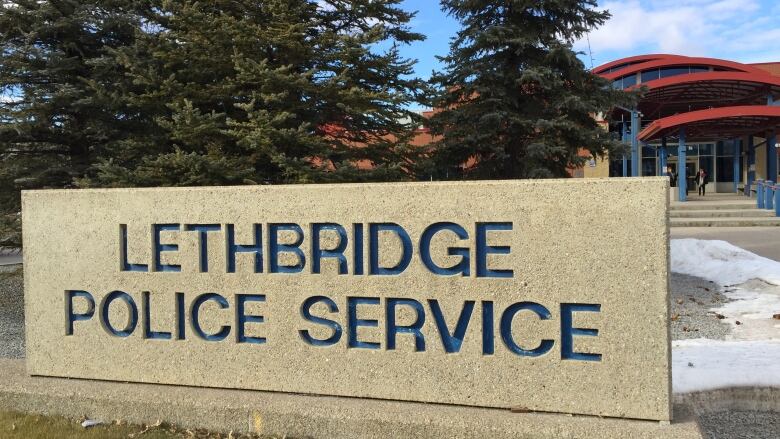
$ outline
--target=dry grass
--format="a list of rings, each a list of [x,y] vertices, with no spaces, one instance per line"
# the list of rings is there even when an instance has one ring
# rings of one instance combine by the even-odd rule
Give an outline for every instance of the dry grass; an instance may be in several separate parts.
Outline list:
[[[0,412],[0,438],[18,439],[49,439],[53,438],[62,439],[176,439],[188,438],[205,439],[248,439],[257,437],[253,435],[221,434],[200,430],[179,429],[161,422],[150,426],[129,425],[125,422],[115,420],[113,423],[85,428],[81,426],[81,421],[55,416],[32,415],[13,412]]]

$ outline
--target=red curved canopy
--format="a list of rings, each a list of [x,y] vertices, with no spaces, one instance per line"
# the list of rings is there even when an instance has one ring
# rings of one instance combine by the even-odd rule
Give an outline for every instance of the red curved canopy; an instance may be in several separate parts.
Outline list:
[[[733,138],[775,128],[780,124],[780,107],[763,105],[764,106],[735,106],[702,110],[679,114],[655,120],[638,134],[639,141],[647,142],[663,138],[677,138],[681,128],[685,127],[686,141],[708,141]]]
[[[599,73],[606,79],[613,80],[649,69],[657,68],[681,66],[694,65],[725,69],[728,70],[762,74],[766,75],[766,72],[756,67],[736,62],[713,58],[680,56],[676,55],[664,55],[650,60],[633,64],[625,68],[608,73]],[[629,58],[625,58],[615,62],[619,64]]]
[[[637,108],[646,118],[654,119],[683,112],[699,110],[715,107],[730,106],[761,105],[766,103],[768,95],[780,95],[780,77],[762,73],[712,71],[708,72],[679,75],[653,80],[630,88],[635,89],[643,86],[647,88]]]
[[[600,74],[614,67],[621,66],[626,66],[630,64],[634,64],[651,60],[659,59],[659,58],[676,56],[677,55],[659,54],[648,54],[644,55],[641,55],[623,58],[601,65],[593,69],[593,73]]]

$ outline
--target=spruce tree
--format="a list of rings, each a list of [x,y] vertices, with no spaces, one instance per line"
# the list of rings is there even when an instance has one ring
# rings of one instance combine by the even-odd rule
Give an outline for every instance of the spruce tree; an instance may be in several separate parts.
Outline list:
[[[401,0],[221,0],[209,1],[152,1],[141,12],[145,26],[134,45],[116,50],[117,60],[136,87],[123,97],[130,112],[151,122],[145,134],[113,145],[95,177],[81,181],[83,185],[120,185],[147,186],[385,180],[412,179],[417,150],[406,145],[415,125],[407,105],[416,99],[424,83],[411,77],[413,62],[402,58],[396,46],[422,38],[406,29],[412,15],[397,7]]]
[[[610,16],[607,12],[596,10],[596,0],[441,0],[443,9],[461,22],[462,27],[451,42],[449,55],[440,58],[445,64],[445,71],[434,75],[432,82],[440,89],[433,106],[442,109],[430,121],[434,133],[443,136],[432,148],[433,166],[440,172],[463,168],[465,178],[485,179],[543,178],[568,176],[569,169],[583,166],[588,157],[580,154],[581,149],[596,158],[624,150],[624,145],[599,126],[596,116],[605,114],[616,105],[630,105],[635,97],[631,94],[612,89],[609,82],[589,72],[572,49],[572,44],[590,30],[604,23]],[[449,172],[451,178],[458,174]]]
[[[20,190],[25,189],[73,187],[73,179],[83,177],[98,162],[103,145],[133,133],[133,128],[117,118],[118,110],[114,97],[98,92],[106,83],[114,90],[124,87],[121,74],[113,60],[110,50],[132,42],[137,24],[120,1],[55,1],[21,0],[0,2],[0,245],[19,246],[21,241],[20,224]]]
[[[400,0],[216,0],[207,2],[187,0],[27,0],[0,2],[0,245],[20,245],[20,190],[42,188],[164,186],[399,180],[414,178],[419,150],[407,144],[418,122],[407,106],[420,98],[426,85],[412,76],[413,61],[402,58],[397,47],[423,38],[407,28],[413,15],[399,8]]]

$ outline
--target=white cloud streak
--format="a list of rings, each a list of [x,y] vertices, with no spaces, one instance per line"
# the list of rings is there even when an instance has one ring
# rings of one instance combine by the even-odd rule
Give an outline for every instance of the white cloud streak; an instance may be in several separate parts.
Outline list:
[[[780,61],[780,31],[775,18],[780,12],[780,5],[773,2],[763,4],[757,0],[657,0],[651,1],[629,0],[609,0],[599,6],[610,11],[612,17],[604,26],[589,33],[590,45],[598,64],[610,61],[614,58],[647,53],[667,53],[724,58],[745,62]],[[588,48],[586,39],[575,43],[576,49],[587,53]]]

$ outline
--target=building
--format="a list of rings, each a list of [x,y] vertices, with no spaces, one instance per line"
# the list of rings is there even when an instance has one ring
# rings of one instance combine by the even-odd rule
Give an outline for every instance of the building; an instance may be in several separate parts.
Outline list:
[[[746,64],[718,59],[657,54],[630,57],[611,62],[594,69],[594,73],[613,81],[613,86],[622,89],[647,88],[636,108],[617,108],[612,116],[617,122],[609,127],[631,145],[631,153],[625,157],[611,157],[607,160],[591,160],[581,174],[586,177],[666,175],[671,170],[677,173],[679,184],[675,193],[681,201],[686,199],[685,185],[699,169],[704,169],[710,176],[709,192],[742,192],[757,180],[778,180],[778,146],[775,132],[780,126],[780,63]]]

